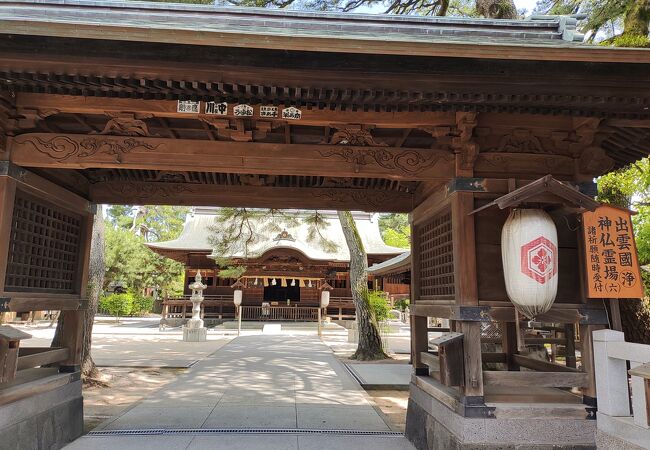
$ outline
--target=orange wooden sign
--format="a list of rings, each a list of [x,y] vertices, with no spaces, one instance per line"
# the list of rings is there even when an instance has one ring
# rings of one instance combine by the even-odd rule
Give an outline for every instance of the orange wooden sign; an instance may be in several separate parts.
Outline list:
[[[602,205],[593,212],[586,212],[582,214],[585,249],[585,260],[587,276],[588,298],[641,298],[643,294],[643,287],[632,226],[631,215],[629,211],[607,205]]]

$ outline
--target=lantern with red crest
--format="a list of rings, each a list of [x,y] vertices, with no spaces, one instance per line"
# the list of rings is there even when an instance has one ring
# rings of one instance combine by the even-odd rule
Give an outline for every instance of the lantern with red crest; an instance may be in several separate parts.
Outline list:
[[[540,209],[513,209],[503,227],[501,243],[504,277],[508,296],[519,312],[531,319],[549,310],[553,304],[557,293],[558,279],[558,247],[557,232],[554,222],[548,214]]]

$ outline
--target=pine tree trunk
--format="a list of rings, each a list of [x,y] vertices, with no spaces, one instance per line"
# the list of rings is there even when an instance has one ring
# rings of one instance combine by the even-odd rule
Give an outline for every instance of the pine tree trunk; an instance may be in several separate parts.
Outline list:
[[[98,307],[99,297],[103,289],[105,268],[104,253],[104,220],[101,205],[98,205],[98,210],[94,217],[89,265],[89,278],[87,291],[88,305],[88,309],[84,313],[84,330],[82,346],[82,353],[81,372],[83,378],[96,378],[97,374],[97,369],[91,355],[92,331],[94,320]],[[61,314],[58,319],[56,331],[51,346],[56,347],[60,346],[60,340],[64,322],[64,316]]]
[[[369,302],[368,275],[367,256],[351,212],[347,211],[339,211],[338,215],[350,254],[350,284],[353,300],[356,310],[359,337],[357,349],[351,359],[370,360],[383,359],[387,357],[383,350],[377,322]]]
[[[625,335],[626,341],[650,345],[650,301],[646,298],[644,299],[624,299],[619,302],[620,306],[622,326]]]
[[[476,0],[476,9],[479,14],[487,18],[504,19],[519,19],[517,10],[513,0]]]
[[[634,0],[629,6],[625,14],[624,21],[624,28],[623,35],[630,36],[640,36],[646,38],[648,38],[650,17],[650,2],[647,0]]]

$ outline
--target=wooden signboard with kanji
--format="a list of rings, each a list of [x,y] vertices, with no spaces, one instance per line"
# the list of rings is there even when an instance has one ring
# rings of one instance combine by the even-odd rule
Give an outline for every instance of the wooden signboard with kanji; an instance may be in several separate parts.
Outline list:
[[[583,224],[585,260],[587,276],[588,298],[640,298],[644,295],[633,231],[630,211],[607,205],[601,205],[595,211],[583,213]]]

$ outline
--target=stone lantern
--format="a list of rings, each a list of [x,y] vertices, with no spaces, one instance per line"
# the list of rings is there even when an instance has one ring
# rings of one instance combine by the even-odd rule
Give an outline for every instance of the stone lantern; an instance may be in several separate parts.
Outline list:
[[[208,287],[202,283],[202,277],[199,269],[196,275],[194,282],[189,285],[189,288],[193,291],[190,299],[192,303],[192,317],[183,328],[183,340],[190,342],[205,342],[207,339],[207,330],[204,326],[204,321],[200,318],[201,304],[203,300],[203,291]]]

